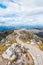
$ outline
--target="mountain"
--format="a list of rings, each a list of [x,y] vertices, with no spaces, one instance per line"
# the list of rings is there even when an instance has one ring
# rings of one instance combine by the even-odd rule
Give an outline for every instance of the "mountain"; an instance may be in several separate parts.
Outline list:
[[[19,29],[23,28],[28,29],[39,29],[39,30],[43,29],[43,26],[40,26],[36,25],[38,26],[34,26],[28,25],[30,26],[25,25],[21,25],[17,26],[18,25],[14,26],[0,26],[0,32],[10,30]]]

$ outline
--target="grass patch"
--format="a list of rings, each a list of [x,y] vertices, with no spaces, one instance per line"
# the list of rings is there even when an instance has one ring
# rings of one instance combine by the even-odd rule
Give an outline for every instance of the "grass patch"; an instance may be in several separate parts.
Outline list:
[[[9,47],[4,46],[6,45],[0,44],[0,56],[3,52],[4,51]]]
[[[42,50],[43,52],[43,44],[38,44],[38,45],[41,51]]]

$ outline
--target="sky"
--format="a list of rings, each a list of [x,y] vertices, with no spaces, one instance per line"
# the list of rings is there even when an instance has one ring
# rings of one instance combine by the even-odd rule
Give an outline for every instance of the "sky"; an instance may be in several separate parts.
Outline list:
[[[43,26],[43,0],[0,0],[0,26],[10,26],[23,25],[29,25],[34,26],[39,25]]]

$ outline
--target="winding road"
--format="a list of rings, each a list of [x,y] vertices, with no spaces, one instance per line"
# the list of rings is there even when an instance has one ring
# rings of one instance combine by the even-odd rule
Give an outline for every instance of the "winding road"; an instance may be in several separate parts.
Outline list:
[[[16,38],[17,43],[21,44],[28,48],[29,50],[28,51],[32,57],[34,61],[34,64],[37,65],[43,65],[43,53],[40,49],[33,45],[29,44],[27,44],[21,41],[19,38],[21,34],[18,32],[21,30],[16,30],[18,31],[14,31],[18,34]]]

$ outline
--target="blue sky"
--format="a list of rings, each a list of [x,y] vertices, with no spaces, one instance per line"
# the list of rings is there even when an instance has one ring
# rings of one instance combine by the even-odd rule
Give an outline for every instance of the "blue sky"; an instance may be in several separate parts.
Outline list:
[[[6,9],[7,8],[6,5],[5,5],[1,3],[0,4],[0,8]]]
[[[0,0],[0,26],[12,26],[16,25],[14,26],[19,25],[34,25],[32,26],[36,25],[40,25],[43,26],[43,0]]]

